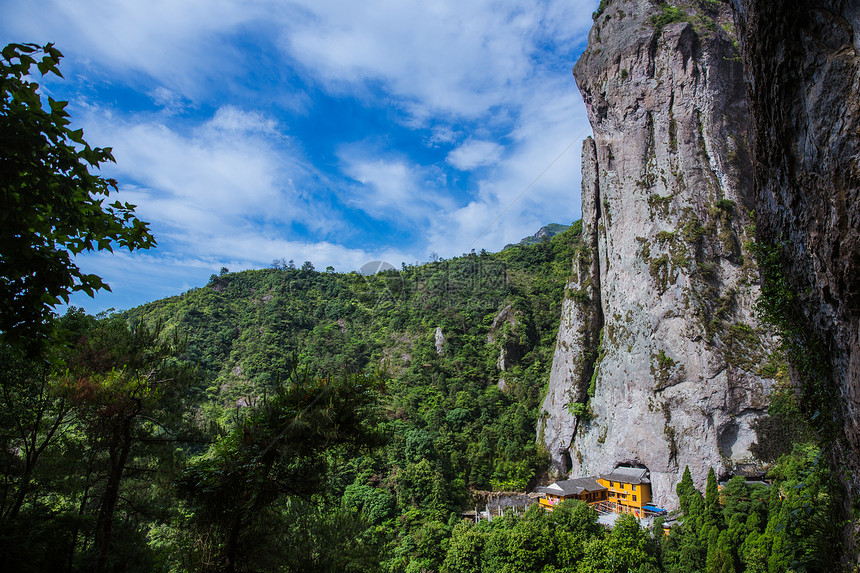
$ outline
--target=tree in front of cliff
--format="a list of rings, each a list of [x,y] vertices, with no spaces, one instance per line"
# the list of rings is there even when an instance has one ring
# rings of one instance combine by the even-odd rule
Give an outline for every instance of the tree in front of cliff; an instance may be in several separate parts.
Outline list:
[[[720,505],[718,484],[714,470],[711,466],[707,477],[705,497],[705,525],[711,527],[722,526],[723,522]]]
[[[719,532],[718,528],[714,527],[710,529],[705,573],[735,573],[736,571],[729,539],[728,531]]]
[[[594,539],[586,545],[585,554],[578,570],[584,573],[597,573],[621,571],[637,571],[644,565],[656,565],[656,557],[650,552],[649,533],[640,527],[637,519],[629,514],[623,514],[617,520],[610,534],[604,539]]]
[[[705,504],[704,499],[693,483],[689,467],[686,467],[682,479],[676,487],[680,507],[682,514],[681,523],[672,528],[668,536],[663,542],[662,563],[664,570],[670,573],[686,573],[690,571],[702,570],[705,565],[707,538],[702,539]]]

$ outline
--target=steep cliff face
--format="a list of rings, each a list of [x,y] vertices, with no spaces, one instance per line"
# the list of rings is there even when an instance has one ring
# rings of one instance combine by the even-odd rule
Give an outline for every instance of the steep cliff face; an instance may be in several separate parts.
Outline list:
[[[801,385],[802,405],[812,412],[820,409],[839,431],[831,449],[835,463],[848,491],[846,506],[857,496],[860,471],[860,3],[848,0],[733,0],[749,89],[755,169],[757,227],[760,240],[780,249],[786,278],[797,298],[794,307],[824,346],[829,368],[829,387],[815,388],[822,380],[804,380],[804,372],[794,372]]]
[[[735,461],[749,457],[749,445],[756,439],[749,424],[764,411],[772,381],[764,376],[773,346],[772,337],[757,324],[750,309],[757,295],[758,270],[746,249],[753,199],[743,72],[731,35],[732,18],[729,6],[716,2],[657,4],[648,0],[612,0],[596,19],[586,50],[573,71],[585,101],[594,135],[583,148],[583,242],[564,306],[550,386],[539,431],[558,471],[579,475],[607,472],[621,463],[648,467],[656,502],[673,506],[675,485],[687,465],[701,487],[710,467],[723,472]]]
[[[557,473],[566,473],[572,465],[569,448],[589,399],[589,389],[593,395],[592,383],[603,321],[600,293],[598,210],[599,193],[597,177],[597,158],[594,140],[590,137],[583,142],[582,157],[582,233],[573,265],[572,276],[566,287],[566,295],[562,302],[561,319],[550,377],[549,392],[543,403],[538,439],[542,441],[551,453],[554,467]]]

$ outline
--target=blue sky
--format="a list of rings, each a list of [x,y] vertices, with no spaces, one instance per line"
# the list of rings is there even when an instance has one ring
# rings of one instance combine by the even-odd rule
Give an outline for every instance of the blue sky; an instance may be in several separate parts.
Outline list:
[[[590,131],[581,99],[570,72],[585,43],[597,0],[523,2],[478,0],[391,1],[263,0],[4,0],[0,42],[53,42],[66,55],[60,66],[66,80],[46,79],[43,92],[70,102],[68,110],[90,144],[113,148],[117,164],[103,167],[102,174],[119,180],[118,199],[136,204],[138,216],[149,222],[160,246],[144,253],[93,254],[77,258],[82,268],[106,278],[114,293],[75,297],[73,303],[95,313],[110,307],[123,309],[204,285],[211,274],[226,265],[231,271],[269,266],[274,259],[312,260],[317,269],[355,270],[368,261],[424,262],[434,253],[446,258],[477,249],[498,250],[551,222],[568,223],[580,217],[580,142]]]

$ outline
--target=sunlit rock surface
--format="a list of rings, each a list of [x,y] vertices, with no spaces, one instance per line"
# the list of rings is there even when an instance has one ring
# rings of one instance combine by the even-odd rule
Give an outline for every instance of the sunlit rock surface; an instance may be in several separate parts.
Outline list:
[[[655,502],[671,507],[676,504],[675,485],[688,465],[698,486],[703,487],[709,467],[726,474],[734,462],[750,458],[749,446],[756,438],[749,424],[766,409],[773,369],[762,368],[771,358],[774,337],[758,325],[751,309],[757,294],[758,271],[745,243],[752,238],[752,173],[747,136],[749,118],[742,69],[733,36],[732,15],[728,5],[710,2],[707,13],[678,1],[679,12],[668,13],[648,0],[613,0],[600,15],[590,33],[588,47],[573,71],[586,105],[594,135],[583,148],[583,240],[563,311],[549,389],[538,430],[552,457],[554,470],[574,476],[607,473],[620,464],[646,466],[650,471]]]

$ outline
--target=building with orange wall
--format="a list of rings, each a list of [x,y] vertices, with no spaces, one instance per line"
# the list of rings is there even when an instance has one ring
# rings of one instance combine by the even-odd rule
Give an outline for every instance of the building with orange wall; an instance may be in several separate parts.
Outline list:
[[[647,469],[620,466],[608,474],[603,474],[596,481],[607,489],[607,503],[617,506],[612,509],[618,513],[633,513],[638,516],[644,515],[643,508],[651,502],[651,486]]]
[[[584,477],[574,479],[557,481],[548,486],[536,488],[536,491],[545,495],[538,501],[544,509],[551,511],[555,505],[567,500],[578,500],[590,504],[608,500],[606,487],[600,484],[595,477]]]
[[[589,504],[602,513],[631,513],[639,517],[664,513],[662,509],[651,506],[651,487],[647,469],[623,466],[619,466],[610,473],[595,477],[591,476],[558,481],[548,486],[536,488],[536,491],[545,495],[539,501],[541,506],[551,511],[554,505],[570,499],[576,499]]]

